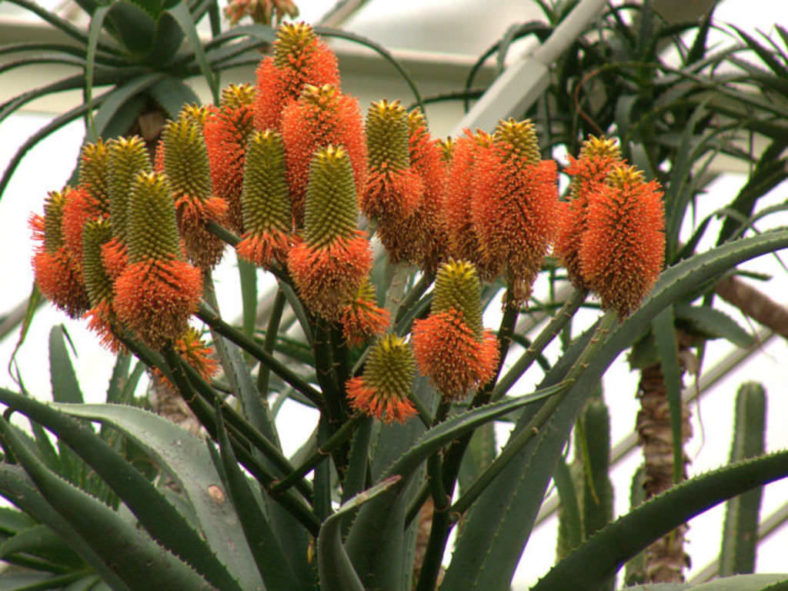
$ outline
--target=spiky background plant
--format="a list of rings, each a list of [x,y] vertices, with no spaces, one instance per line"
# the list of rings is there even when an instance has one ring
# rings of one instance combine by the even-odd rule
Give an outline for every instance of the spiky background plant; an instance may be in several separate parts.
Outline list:
[[[647,547],[708,508],[750,490],[730,506],[726,526],[732,540],[751,539],[759,502],[751,489],[788,475],[788,451],[762,456],[763,391],[749,384],[737,404],[743,435],[734,442],[731,465],[663,491],[611,524],[609,420],[600,380],[619,354],[631,349],[633,363],[663,375],[672,478],[681,480],[680,346],[722,336],[742,342],[747,335],[711,304],[714,285],[744,261],[788,247],[788,228],[748,235],[759,197],[785,174],[775,146],[756,161],[746,193],[735,197],[715,247],[696,253],[706,221],[682,244],[678,232],[684,215],[707,182],[704,155],[720,150],[748,160],[733,140],[749,124],[755,132],[781,125],[770,110],[738,120],[735,113],[757,101],[740,84],[770,76],[744,68],[732,81],[711,76],[727,53],[703,60],[709,20],[676,28],[665,24],[645,6],[609,7],[592,29],[606,34],[580,37],[560,55],[541,103],[500,112],[498,125],[443,142],[431,137],[424,115],[385,99],[370,106],[365,124],[357,100],[342,93],[333,53],[307,24],[284,24],[259,68],[256,88],[229,88],[214,107],[183,107],[167,125],[155,159],[139,158],[140,139],[117,138],[84,145],[77,184],[52,194],[32,225],[39,244],[32,260],[41,292],[74,317],[86,312],[97,337],[120,352],[105,404],[84,404],[61,331],[54,330],[49,349],[54,402],[46,405],[22,392],[0,389],[7,410],[0,423],[0,493],[16,506],[0,512],[1,557],[12,564],[15,588],[208,589],[433,590],[508,589],[552,479],[562,499],[558,561],[534,590],[611,589],[618,569],[628,561],[633,578],[655,572],[653,551],[636,564]],[[219,313],[210,268],[231,248],[276,279],[277,295],[265,303],[246,296],[243,322],[236,326]],[[178,395],[203,430],[196,435],[132,403],[133,387],[146,367],[158,387]],[[286,398],[315,410],[318,424],[291,458],[282,453],[275,411]],[[578,20],[577,3],[543,6],[548,22],[515,29],[493,49],[502,53],[517,35],[561,36],[560,22]],[[753,570],[752,543],[724,547],[722,575]],[[694,38],[681,66],[668,66],[660,58],[664,45],[688,30]],[[788,575],[747,575],[722,583],[757,590],[788,580]],[[554,149],[562,146],[571,154],[569,191],[560,197]],[[526,337],[517,326],[528,314],[553,313],[540,333]],[[542,275],[556,292],[568,295],[537,301],[532,284]],[[599,317],[589,326],[578,325],[576,312],[598,299]],[[507,442],[496,447],[493,426],[499,419],[514,425]],[[561,356],[549,360],[545,349],[560,335]],[[500,301],[500,325],[492,330],[486,323]],[[766,59],[757,41],[743,36],[744,44]],[[563,455],[573,437],[576,458],[568,464]],[[516,385],[526,375],[539,383],[533,390]],[[269,313],[264,327],[255,324],[259,306]]]

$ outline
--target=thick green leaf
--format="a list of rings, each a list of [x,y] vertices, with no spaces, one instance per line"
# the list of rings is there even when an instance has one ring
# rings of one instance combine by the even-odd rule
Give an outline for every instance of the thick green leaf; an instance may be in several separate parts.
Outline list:
[[[652,330],[654,334],[656,347],[661,366],[669,409],[673,455],[673,483],[678,483],[682,478],[684,470],[684,459],[682,429],[683,416],[681,395],[682,385],[682,377],[679,365],[677,338],[674,323],[673,306],[668,306],[655,317],[652,322]]]
[[[107,404],[84,404],[80,405],[57,405],[58,409],[72,416],[98,421],[117,429],[150,454],[170,475],[177,483],[198,517],[200,530],[219,559],[241,577],[255,566],[239,524],[239,518],[228,503],[218,503],[209,493],[221,482],[202,440],[163,418],[142,409],[130,406]],[[253,589],[257,577],[239,579],[245,589]]]
[[[320,576],[320,587],[322,591],[364,591],[365,587],[362,583],[350,560],[342,542],[342,528],[343,518],[356,511],[358,507],[384,492],[400,480],[400,476],[392,476],[353,497],[345,503],[330,517],[324,522],[318,537],[318,564]]]
[[[150,51],[153,41],[156,23],[152,15],[134,3],[123,0],[118,0],[111,5],[107,19],[120,42],[129,53],[140,56]]]
[[[184,38],[184,35],[177,21],[169,14],[165,13],[160,16],[157,21],[155,34],[151,49],[145,59],[145,62],[155,67],[164,64],[169,64],[174,57],[181,46]]]
[[[33,525],[35,522],[29,515],[16,509],[8,507],[0,507],[0,532],[7,535],[12,535]]]
[[[677,324],[686,330],[691,334],[700,336],[707,339],[724,338],[739,347],[745,348],[750,347],[754,344],[753,337],[732,318],[723,312],[708,306],[692,306],[679,304],[674,307],[674,313]]]
[[[135,103],[133,99],[155,84],[163,79],[165,75],[156,73],[152,73],[136,77],[124,84],[113,89],[104,95],[102,103],[96,114],[94,123],[97,135],[107,138],[128,133],[129,128],[141,110],[139,103]]]
[[[219,413],[218,429],[220,450],[220,457],[218,457],[210,442],[208,447],[217,468],[223,472],[231,500],[239,517],[241,527],[260,574],[267,589],[296,589],[296,578],[291,569],[291,565],[267,519],[263,512],[264,508],[263,502],[254,495],[248,478],[241,470],[236,459],[223,422]]]
[[[82,423],[51,407],[4,389],[0,389],[0,400],[14,410],[21,412],[58,435],[60,441],[64,442],[92,468],[129,507],[145,528],[164,546],[171,549],[204,575],[214,584],[229,591],[240,588],[223,563],[218,560],[211,548],[156,487],[102,439]],[[73,405],[72,408],[81,408],[86,405]],[[133,407],[117,406],[126,410]],[[209,491],[205,490],[203,494],[208,495]]]
[[[88,29],[88,40],[86,50],[86,63],[84,85],[84,101],[87,107],[87,122],[88,134],[93,135],[94,142],[98,137],[98,133],[95,128],[95,124],[93,116],[93,106],[92,102],[94,81],[95,59],[99,37],[103,31],[103,23],[112,6],[99,6],[92,14],[90,23]]]
[[[734,464],[684,482],[653,498],[603,529],[555,567],[534,587],[533,591],[559,591],[591,587],[613,574],[620,566],[654,541],[679,525],[725,500],[755,487],[788,476],[788,450],[767,456]]]
[[[83,402],[83,398],[76,375],[71,362],[66,346],[64,329],[62,325],[57,325],[51,329],[49,338],[50,370],[53,398],[56,402],[79,403]]]
[[[39,522],[47,525],[60,535],[62,539],[68,543],[71,548],[93,567],[96,572],[116,590],[121,591],[128,588],[98,553],[93,550],[76,531],[41,495],[29,477],[20,466],[4,463],[0,465],[0,494],[27,514]]]
[[[186,83],[179,79],[169,76],[162,79],[152,86],[148,91],[150,95],[164,110],[171,119],[177,119],[182,107],[188,104],[199,104],[200,100],[196,93]]]
[[[118,514],[99,501],[69,484],[47,469],[24,445],[7,421],[0,419],[0,432],[6,445],[10,447],[43,496],[51,505],[79,534],[128,587],[135,589],[148,587],[150,583],[150,573],[155,571],[157,584],[163,589],[211,589],[210,585],[187,565],[168,552],[162,550],[161,546],[132,524],[122,519]]]
[[[80,557],[69,547],[65,541],[46,525],[37,524],[21,531],[0,543],[0,559],[5,559],[15,553],[25,553],[43,558],[62,565],[78,566],[84,564]]]
[[[215,104],[219,104],[219,94],[218,81],[206,58],[205,51],[197,31],[196,25],[190,12],[186,0],[181,0],[178,4],[166,10],[178,24],[190,44],[196,60],[212,94],[213,99]]]
[[[554,413],[552,419],[506,467],[488,487],[470,510],[458,535],[455,550],[442,587],[443,591],[469,591],[473,589],[498,589],[507,587],[527,541],[548,483],[572,426],[588,392],[591,392],[610,363],[644,333],[655,316],[673,302],[692,293],[700,285],[718,277],[732,266],[749,259],[788,246],[788,229],[782,229],[730,243],[688,259],[666,270],[641,308],[617,327],[579,375]],[[512,434],[513,439],[528,424],[530,412],[525,412]],[[568,368],[559,364],[553,369],[554,380],[560,380]]]
[[[577,493],[579,488],[568,465],[564,459],[560,458],[557,464],[553,477],[560,502],[558,512],[559,526],[557,548],[557,560],[562,558],[582,542],[582,525]],[[578,471],[578,476],[582,479],[582,472]]]

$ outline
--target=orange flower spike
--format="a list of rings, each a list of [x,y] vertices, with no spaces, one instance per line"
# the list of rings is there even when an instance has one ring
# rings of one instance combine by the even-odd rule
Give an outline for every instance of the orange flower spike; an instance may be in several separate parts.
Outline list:
[[[297,229],[303,226],[304,220],[304,201],[310,164],[315,151],[328,145],[341,146],[350,158],[356,190],[360,192],[366,184],[367,172],[367,150],[359,106],[356,99],[342,94],[337,87],[327,85],[320,87],[308,85],[297,102],[292,103],[283,111],[281,133],[285,148],[288,177],[292,198],[293,213]]]
[[[287,183],[284,150],[281,138],[278,133],[271,131],[253,133],[249,142],[241,201],[243,217],[243,225],[246,230],[236,248],[239,255],[253,264],[267,268],[276,263],[285,263],[289,248],[292,218],[289,188]]]
[[[496,276],[495,270],[487,268],[482,260],[476,231],[470,215],[475,163],[480,153],[489,148],[492,142],[492,136],[480,130],[473,134],[466,130],[465,135],[452,142],[445,143],[443,147],[446,157],[450,158],[448,168],[448,178],[444,200],[444,214],[449,240],[449,252],[453,258],[472,261],[483,280],[493,280]]]
[[[347,395],[351,406],[362,413],[373,416],[386,423],[395,421],[402,422],[417,412],[409,399],[415,371],[413,356],[410,346],[399,336],[388,334],[374,343],[370,349],[362,376],[350,379],[346,384]]]
[[[89,301],[81,268],[70,249],[66,245],[63,235],[62,225],[66,196],[71,189],[62,192],[50,192],[44,204],[44,216],[34,215],[30,221],[34,240],[39,241],[32,262],[36,283],[41,293],[70,316],[76,318],[89,308]]]
[[[541,161],[535,129],[529,120],[518,122],[511,119],[497,125],[491,148],[478,154],[474,174],[474,192],[471,202],[471,215],[485,266],[497,275],[506,270],[512,285],[513,304],[519,306],[529,297],[533,282],[556,234],[558,210],[557,165],[553,160]]]
[[[569,194],[569,201],[562,203],[558,230],[554,246],[554,250],[566,268],[571,282],[579,288],[587,288],[582,278],[579,255],[581,241],[586,229],[586,220],[589,194],[596,190],[600,184],[604,183],[606,176],[615,165],[623,164],[619,148],[613,139],[591,136],[582,144],[578,160],[570,157],[570,164],[565,170],[572,178]]]
[[[289,103],[298,100],[306,84],[321,87],[328,84],[338,88],[340,84],[339,71],[336,57],[324,42],[318,38],[310,25],[301,22],[282,24],[278,29],[273,56],[264,58],[257,69],[257,94],[253,108],[255,127],[259,130],[271,129],[281,131],[283,110]]]
[[[339,321],[345,304],[355,296],[362,282],[367,276],[372,264],[371,250],[366,233],[357,230],[357,198],[353,181],[353,173],[348,153],[341,147],[329,146],[317,151],[310,168],[307,194],[303,240],[296,243],[290,250],[288,256],[288,266],[301,298],[309,309],[331,321]]]
[[[114,308],[119,319],[149,345],[159,349],[172,342],[186,331],[190,315],[195,311],[202,293],[202,275],[199,269],[180,259],[180,240],[178,235],[172,193],[167,179],[162,174],[138,173],[132,185],[130,197],[127,232],[129,263],[115,283]]]
[[[97,333],[103,346],[114,353],[123,348],[113,333],[111,326],[115,316],[112,308],[113,290],[113,282],[105,269],[102,254],[103,249],[113,238],[113,233],[109,221],[103,218],[98,220],[91,220],[86,223],[83,233],[83,265],[84,277],[91,307],[85,315],[90,329]]]
[[[170,121],[165,125],[162,135],[164,146],[164,170],[170,182],[174,196],[179,230],[184,240],[187,255],[192,262],[204,269],[212,267],[218,263],[222,256],[225,244],[219,238],[207,231],[205,224],[210,221],[221,222],[225,220],[227,213],[227,202],[223,199],[212,196],[212,186],[206,146],[200,126],[190,115],[183,115],[176,121]]]
[[[438,390],[447,398],[459,399],[490,381],[495,376],[499,354],[498,342],[494,334],[483,329],[479,279],[475,267],[469,262],[451,260],[438,268],[430,317],[414,322],[412,336],[415,358],[421,373],[429,377]]]
[[[407,112],[398,101],[381,100],[371,104],[368,110],[366,121],[366,132],[369,157],[369,177],[365,190],[361,193],[360,208],[367,217],[378,221],[381,240],[388,249],[393,260],[398,261],[404,258],[397,250],[391,248],[392,223],[400,221],[414,214],[420,202],[423,191],[423,186],[420,176],[410,168],[410,163]]]
[[[212,356],[214,352],[212,347],[208,346],[203,342],[199,331],[195,328],[190,326],[182,336],[177,339],[174,344],[175,350],[181,358],[199,374],[203,379],[208,380],[214,377],[219,373],[220,367],[218,361]]]
[[[222,91],[220,109],[205,122],[203,129],[209,160],[212,184],[214,193],[227,201],[229,208],[229,222],[231,227],[240,234],[243,230],[240,195],[242,188],[247,142],[254,129],[252,107],[255,94],[255,90],[250,84],[240,85],[231,84]]]
[[[664,208],[661,188],[656,181],[645,182],[642,172],[631,166],[617,165],[610,171],[604,184],[588,196],[587,230],[583,237],[579,255],[584,282],[600,296],[603,309],[615,309],[622,319],[638,307],[643,298],[653,287],[664,264],[665,237],[664,232]]]
[[[105,270],[113,280],[118,277],[127,263],[126,236],[128,197],[133,179],[139,171],[152,172],[152,167],[144,140],[137,135],[130,138],[122,137],[108,141],[108,193],[112,238],[102,246],[102,254]]]
[[[360,345],[373,336],[382,334],[389,327],[391,319],[389,311],[383,308],[378,307],[376,298],[375,289],[368,277],[361,284],[355,297],[343,308],[341,320],[344,340],[350,347]]]

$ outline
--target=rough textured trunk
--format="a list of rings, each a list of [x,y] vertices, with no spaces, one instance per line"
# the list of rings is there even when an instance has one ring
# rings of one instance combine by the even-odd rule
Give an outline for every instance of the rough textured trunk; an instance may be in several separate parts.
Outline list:
[[[751,285],[735,277],[729,277],[719,281],[715,287],[716,293],[724,300],[737,308],[744,314],[783,337],[788,338],[788,308],[777,303]]]
[[[655,364],[642,369],[638,392],[641,408],[637,416],[637,427],[639,442],[643,449],[645,473],[644,486],[647,499],[664,491],[673,486],[673,451],[669,408],[664,380],[660,364]],[[646,551],[646,577],[649,582],[683,582],[683,569],[689,565],[689,557],[684,551],[684,539],[689,526],[685,523],[650,546]],[[677,330],[680,366],[683,374],[687,368],[690,340],[689,336]],[[686,443],[691,435],[689,408],[682,404],[682,442]],[[686,479],[686,465],[689,459],[683,455],[682,479]]]

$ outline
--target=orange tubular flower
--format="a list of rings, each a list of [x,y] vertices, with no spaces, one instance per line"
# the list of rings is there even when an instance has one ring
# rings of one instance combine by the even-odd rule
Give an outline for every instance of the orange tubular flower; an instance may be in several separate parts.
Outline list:
[[[291,102],[296,101],[307,84],[319,87],[329,84],[339,88],[340,78],[336,56],[315,34],[311,26],[305,23],[285,23],[279,28],[274,46],[274,55],[263,59],[257,69],[257,94],[254,105],[254,125],[259,130],[271,129],[281,131],[282,116],[284,108]]]
[[[343,307],[341,322],[343,329],[343,336],[348,346],[358,346],[373,336],[383,334],[390,324],[390,314],[388,310],[377,306],[374,287],[368,278],[362,282],[355,297]]]
[[[210,165],[211,179],[214,192],[217,196],[227,201],[229,208],[229,224],[236,232],[241,233],[243,229],[241,206],[241,198],[247,142],[254,129],[252,107],[256,90],[250,85],[237,85],[231,84],[222,91],[220,110],[206,120],[203,130]]]
[[[203,269],[211,268],[218,263],[222,256],[226,244],[204,227],[209,221],[222,222],[226,219],[228,206],[224,199],[212,196],[212,188],[207,151],[199,123],[187,114],[183,114],[177,121],[171,121],[166,124],[162,133],[164,158],[164,170],[170,181],[175,201],[178,224],[190,260]]]
[[[610,171],[604,184],[588,196],[587,230],[583,236],[579,254],[584,282],[601,297],[602,308],[615,310],[623,318],[633,312],[653,286],[664,264],[665,237],[664,232],[664,209],[660,187],[656,181],[644,182],[643,173],[628,165],[617,165]]]
[[[97,333],[103,346],[112,352],[116,352],[122,348],[122,344],[116,338],[112,330],[112,323],[115,318],[112,306],[113,292],[113,282],[105,269],[102,254],[103,247],[112,240],[112,230],[108,220],[102,219],[88,221],[85,225],[83,233],[83,269],[85,282],[91,306],[90,310],[85,314],[90,329]]]
[[[107,161],[108,173],[108,193],[112,238],[102,245],[103,264],[108,275],[113,279],[119,276],[128,261],[126,246],[126,234],[128,198],[132,181],[136,174],[143,171],[150,172],[152,168],[144,140],[137,135],[130,138],[117,138],[108,142],[108,157]]]
[[[34,215],[30,221],[33,237],[38,242],[32,262],[36,283],[40,292],[70,316],[77,318],[89,308],[89,301],[81,268],[70,249],[66,245],[63,237],[62,224],[64,206],[70,189],[63,192],[51,192],[45,201],[44,208],[44,216]]]
[[[519,306],[528,298],[534,280],[554,238],[557,227],[558,204],[557,165],[553,160],[541,161],[535,130],[529,119],[518,123],[511,119],[497,125],[491,148],[479,154],[475,168],[474,185],[475,189],[471,204],[471,214],[485,266],[497,275],[506,270],[512,287],[513,305]]]
[[[351,406],[367,415],[374,416],[388,424],[394,421],[403,422],[415,413],[415,408],[409,398],[414,376],[414,363],[412,350],[401,337],[389,334],[384,336],[371,347],[363,375],[349,380],[346,384],[347,395]]]
[[[114,307],[119,319],[149,345],[159,349],[179,338],[187,330],[189,317],[195,310],[202,292],[202,276],[200,270],[179,258],[181,248],[177,228],[172,193],[166,178],[160,174],[139,173],[132,184],[127,228],[129,263],[115,283]]]
[[[487,383],[494,377],[497,367],[499,354],[498,341],[493,333],[483,330],[479,278],[473,265],[468,262],[451,260],[438,268],[430,317],[414,322],[412,336],[415,358],[421,373],[429,377],[438,390],[447,398],[460,399]]]
[[[593,136],[584,142],[580,149],[579,160],[569,156],[570,164],[565,171],[572,176],[568,202],[562,202],[559,218],[559,226],[554,247],[555,253],[559,256],[567,270],[570,281],[580,289],[589,288],[583,281],[579,255],[581,240],[586,230],[586,220],[589,195],[598,189],[614,166],[622,163],[620,151],[614,140],[602,137],[598,138]]]
[[[346,151],[342,148],[330,146],[317,151],[310,168],[305,210],[304,238],[292,247],[288,256],[288,266],[301,298],[309,309],[331,321],[339,321],[345,304],[355,296],[362,282],[368,275],[372,262],[371,250],[365,233],[356,229],[357,203],[350,160]]]
[[[327,85],[320,87],[308,85],[297,102],[292,102],[284,111],[282,117],[282,137],[285,148],[288,177],[292,198],[293,216],[298,229],[303,225],[304,201],[309,170],[313,155],[318,149],[329,145],[341,146],[350,159],[356,191],[362,191],[366,184],[367,172],[367,149],[365,141],[360,110],[356,99],[342,94],[337,87]]]
[[[219,371],[220,367],[218,362],[213,356],[213,349],[203,342],[199,331],[193,327],[189,327],[184,334],[175,341],[174,347],[179,356],[201,376],[204,380],[209,380],[215,376]]]
[[[489,148],[493,137],[481,130],[472,135],[467,129],[464,135],[447,147],[450,158],[444,205],[445,217],[449,240],[449,253],[453,258],[473,262],[483,280],[493,280],[496,275],[493,269],[487,268],[482,258],[476,231],[470,215],[472,197],[474,189],[474,165],[480,153]]]
[[[241,201],[243,217],[243,224],[246,230],[236,248],[239,255],[253,264],[267,268],[276,263],[284,264],[290,245],[290,233],[292,225],[292,219],[289,189],[287,182],[284,158],[284,150],[280,136],[275,131],[253,132],[249,142]]]
[[[369,108],[366,121],[367,144],[369,155],[369,180],[361,195],[360,208],[367,217],[378,221],[381,240],[395,261],[403,260],[401,253],[391,247],[392,225],[414,214],[420,202],[423,191],[423,186],[420,176],[410,168],[410,163],[407,112],[398,101],[390,102],[383,100],[371,104]]]

